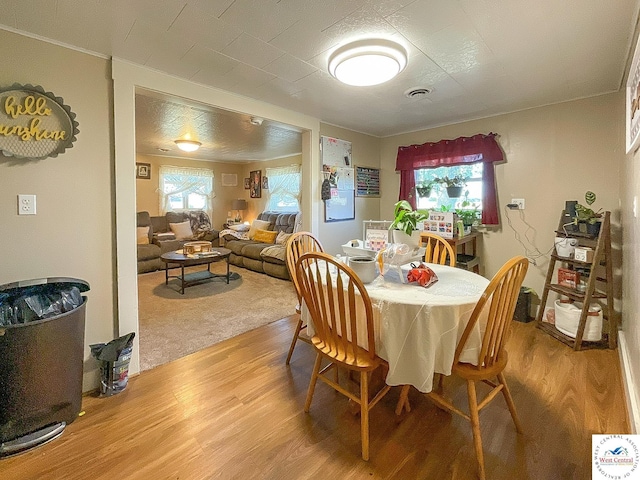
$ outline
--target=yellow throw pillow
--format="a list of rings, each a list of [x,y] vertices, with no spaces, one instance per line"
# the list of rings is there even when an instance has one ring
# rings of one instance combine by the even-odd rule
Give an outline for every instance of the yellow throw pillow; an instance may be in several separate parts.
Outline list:
[[[137,227],[137,244],[140,245],[145,245],[150,243],[149,240],[149,226],[145,226],[147,227]]]
[[[273,244],[275,241],[278,232],[258,229],[255,234],[253,240],[257,242]]]
[[[192,232],[190,223],[188,220],[180,223],[169,223],[169,227],[174,234],[177,240],[188,240],[193,238],[193,232]]]
[[[247,234],[248,238],[252,240],[254,240],[255,233],[256,233],[258,229],[266,229],[269,227],[270,223],[269,221],[265,221],[256,219],[251,224],[251,226]]]

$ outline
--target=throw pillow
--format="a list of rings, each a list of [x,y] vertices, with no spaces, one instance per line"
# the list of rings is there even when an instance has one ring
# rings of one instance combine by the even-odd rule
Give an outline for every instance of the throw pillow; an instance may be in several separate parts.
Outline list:
[[[230,229],[237,232],[245,232],[249,230],[250,226],[246,224],[237,224],[235,225],[230,225],[229,228]]]
[[[248,237],[253,240],[254,236],[258,229],[267,229],[271,223],[268,221],[259,220],[255,219],[252,223],[250,228],[248,232]]]
[[[266,230],[258,229],[255,234],[253,240],[257,242],[273,244],[277,236],[277,231],[270,231]]]
[[[145,245],[150,243],[149,240],[149,226],[145,226],[147,227],[137,227],[137,244],[140,245]]]
[[[190,223],[188,220],[180,223],[168,223],[171,230],[175,235],[177,240],[188,240],[193,238],[193,232],[192,232]]]
[[[284,231],[280,231],[277,236],[275,243],[278,245],[285,245],[287,241],[292,234],[285,233]]]

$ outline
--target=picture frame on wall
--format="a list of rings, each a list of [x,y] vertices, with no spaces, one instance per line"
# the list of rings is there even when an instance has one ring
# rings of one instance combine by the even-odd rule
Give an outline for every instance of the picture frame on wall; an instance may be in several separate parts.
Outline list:
[[[251,183],[250,178],[245,178],[244,181],[244,189],[246,189],[246,190],[250,189]]]
[[[633,58],[626,85],[626,107],[625,111],[626,117],[626,153],[629,153],[637,149],[640,138],[640,38],[634,49]]]
[[[262,189],[264,190],[269,190],[268,177],[264,176],[263,178],[262,176]]]
[[[261,198],[261,189],[262,185],[261,170],[250,171],[250,198]]]
[[[139,179],[151,179],[151,165],[147,163],[136,163],[136,178]]]

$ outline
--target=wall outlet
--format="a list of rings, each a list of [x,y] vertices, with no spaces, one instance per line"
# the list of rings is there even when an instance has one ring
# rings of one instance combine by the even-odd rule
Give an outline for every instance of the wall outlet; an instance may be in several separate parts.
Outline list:
[[[18,215],[36,215],[36,195],[26,195],[20,194],[22,195],[18,195]]]
[[[525,208],[525,200],[522,198],[512,198],[511,200],[511,204],[513,204],[517,205],[517,209],[520,210],[524,210]]]

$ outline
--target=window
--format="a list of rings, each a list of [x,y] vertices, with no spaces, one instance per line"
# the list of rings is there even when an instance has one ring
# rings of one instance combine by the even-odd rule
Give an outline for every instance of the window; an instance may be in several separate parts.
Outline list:
[[[472,209],[476,207],[478,211],[482,210],[483,187],[482,183],[484,162],[480,162],[472,164],[448,167],[443,167],[415,170],[415,184],[426,183],[436,178],[441,178],[446,176],[451,178],[457,175],[461,175],[467,179],[462,196],[458,198],[449,198],[444,184],[432,188],[430,197],[422,197],[418,196],[417,207],[421,209],[440,209],[443,207],[448,210],[463,209]]]
[[[209,169],[202,169],[167,166],[164,165],[160,167],[159,181],[160,199],[160,210],[163,215],[168,211],[199,210],[203,210],[212,216],[211,200],[213,197],[213,171]]]
[[[300,206],[299,201],[301,185],[301,172],[300,165],[290,165],[292,166],[269,168],[266,169],[266,175],[268,179],[269,189],[269,198],[267,204],[267,209],[282,212],[296,212],[300,211]]]

